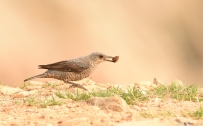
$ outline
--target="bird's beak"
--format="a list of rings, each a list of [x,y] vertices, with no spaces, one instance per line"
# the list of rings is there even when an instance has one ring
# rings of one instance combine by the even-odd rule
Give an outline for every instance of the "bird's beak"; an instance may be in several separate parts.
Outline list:
[[[106,56],[105,60],[111,62],[113,62],[113,57],[111,56]]]
[[[119,57],[120,56],[111,57],[113,56],[106,56],[105,60],[110,62],[114,62],[114,63],[118,61]]]

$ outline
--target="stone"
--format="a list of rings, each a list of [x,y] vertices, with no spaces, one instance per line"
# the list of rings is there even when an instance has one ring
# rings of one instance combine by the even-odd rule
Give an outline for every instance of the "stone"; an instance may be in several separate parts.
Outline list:
[[[84,78],[84,79],[77,81],[71,81],[77,84],[84,85],[84,86],[87,85],[95,85],[96,83],[92,80],[88,78]]]
[[[160,79],[154,78],[153,83],[153,84],[158,85],[164,85],[164,84]]]
[[[42,87],[43,86],[35,85],[37,86],[31,85],[33,86],[27,86],[26,89],[28,90],[41,89]]]
[[[22,89],[18,88],[11,87],[0,85],[0,94],[2,94],[7,95],[5,94],[9,95],[17,93],[23,91]]]
[[[18,93],[13,96],[13,98],[22,98],[32,95],[37,94],[39,92],[37,90],[34,90],[30,91],[23,91]]]
[[[29,81],[29,84],[33,85],[40,86],[46,83],[43,82],[35,81]]]
[[[93,105],[98,106],[100,109],[105,110],[110,110],[120,112],[126,112],[130,111],[130,107],[127,104],[121,97],[115,96],[113,97],[106,97],[108,98],[100,97],[94,97],[87,100],[87,103]]]
[[[190,125],[194,125],[198,122],[196,120],[188,119],[190,118],[181,117],[177,117],[175,120],[179,123],[184,124],[188,123]]]
[[[109,88],[112,86],[109,84],[97,83],[96,84],[97,86],[108,89]]]

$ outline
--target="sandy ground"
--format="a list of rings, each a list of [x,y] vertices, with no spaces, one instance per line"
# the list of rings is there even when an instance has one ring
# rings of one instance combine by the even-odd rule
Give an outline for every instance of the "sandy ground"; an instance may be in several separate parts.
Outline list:
[[[203,119],[196,120],[191,118],[186,115],[186,113],[194,111],[198,109],[201,104],[196,102],[188,101],[180,101],[172,99],[167,99],[163,100],[155,98],[151,98],[148,102],[139,103],[136,105],[119,104],[120,109],[103,109],[97,105],[92,105],[85,101],[74,101],[70,99],[65,99],[57,97],[55,93],[59,91],[69,91],[74,94],[75,89],[69,89],[67,85],[63,84],[53,86],[46,86],[48,87],[38,85],[34,86],[29,86],[24,89],[16,88],[12,88],[12,90],[20,90],[12,92],[9,88],[6,94],[3,90],[6,86],[1,86],[0,104],[0,125],[3,126],[43,126],[94,126],[112,126],[116,125],[120,126],[143,125],[172,125],[176,126],[178,125],[183,126],[187,124],[187,126],[193,125],[197,125],[199,126],[203,125]],[[49,99],[52,99],[53,96],[56,102],[62,104],[43,107],[43,103]]]

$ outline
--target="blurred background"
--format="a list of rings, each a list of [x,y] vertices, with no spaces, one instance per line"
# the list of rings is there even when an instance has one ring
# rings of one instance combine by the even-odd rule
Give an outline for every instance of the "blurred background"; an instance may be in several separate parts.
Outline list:
[[[203,0],[158,0],[154,1],[140,0],[95,0],[89,1],[79,0],[75,1],[71,0],[0,0],[0,81],[5,84],[14,86],[21,85],[24,79],[44,72],[45,70],[38,69],[38,65],[43,64],[47,64],[87,55],[93,52],[98,51],[113,56],[119,55],[121,59],[116,63],[112,63],[106,62],[99,65],[90,78],[95,81],[101,83],[126,84],[131,84],[138,81],[152,81],[154,77],[158,78],[164,82],[169,83],[176,78],[187,84],[196,84],[201,85],[203,81]],[[47,79],[36,79],[40,81],[47,81]]]

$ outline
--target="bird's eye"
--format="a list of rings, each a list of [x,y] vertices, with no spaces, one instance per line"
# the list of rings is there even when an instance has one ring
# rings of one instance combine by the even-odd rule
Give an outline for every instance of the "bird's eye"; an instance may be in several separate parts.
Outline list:
[[[102,59],[103,57],[103,55],[100,55],[99,58]]]

